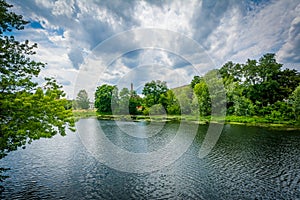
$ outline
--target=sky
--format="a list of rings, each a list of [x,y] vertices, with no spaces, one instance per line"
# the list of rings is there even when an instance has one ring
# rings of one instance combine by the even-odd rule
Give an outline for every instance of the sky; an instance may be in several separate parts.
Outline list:
[[[23,40],[27,39],[38,44],[37,54],[32,59],[47,63],[46,68],[42,70],[37,81],[41,82],[44,77],[55,77],[63,87],[69,99],[75,98],[79,90],[84,89],[88,92],[90,99],[93,99],[94,92],[97,86],[104,84],[116,85],[120,88],[126,87],[130,89],[130,83],[134,83],[134,89],[140,92],[144,84],[152,80],[159,80],[166,81],[169,88],[176,87],[190,83],[194,75],[202,75],[213,68],[219,68],[228,61],[239,63],[245,63],[247,59],[259,59],[264,53],[276,53],[276,60],[288,68],[300,69],[300,0],[272,0],[262,1],[256,0],[250,1],[230,0],[168,1],[159,0],[153,1],[95,0],[82,1],[78,0],[13,0],[7,1],[14,6],[13,11],[21,15],[30,22],[24,30],[13,32],[18,40]]]

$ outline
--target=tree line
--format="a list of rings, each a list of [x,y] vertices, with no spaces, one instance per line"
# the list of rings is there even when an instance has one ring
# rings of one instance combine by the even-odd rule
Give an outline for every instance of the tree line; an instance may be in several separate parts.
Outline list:
[[[224,111],[227,115],[244,116],[257,116],[264,117],[271,120],[299,120],[300,112],[300,75],[298,71],[294,69],[283,68],[283,65],[277,62],[275,58],[275,54],[269,53],[264,55],[258,60],[254,60],[248,59],[244,64],[228,62],[219,69],[215,69],[208,72],[203,76],[195,76],[188,86],[171,89],[167,88],[167,83],[159,80],[153,81],[146,83],[142,91],[142,95],[138,95],[135,91],[131,91],[126,88],[120,90],[115,86],[105,84],[97,87],[95,94],[95,107],[99,113],[106,114],[129,114],[133,115],[140,114],[162,114],[166,113],[172,115],[190,114],[202,116],[210,116],[212,113],[212,101],[214,98],[224,102]],[[223,99],[217,97],[218,93],[208,89],[221,84],[224,86],[224,90],[227,98]],[[219,91],[217,87],[214,91]]]

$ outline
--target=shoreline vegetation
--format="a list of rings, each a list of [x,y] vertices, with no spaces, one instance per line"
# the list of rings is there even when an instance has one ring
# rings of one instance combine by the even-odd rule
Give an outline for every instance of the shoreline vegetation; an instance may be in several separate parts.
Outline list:
[[[106,119],[138,121],[183,121],[202,124],[215,123],[240,124],[244,124],[251,126],[271,127],[277,129],[283,127],[287,129],[298,129],[300,125],[300,72],[294,69],[282,68],[284,66],[277,62],[274,53],[266,53],[258,60],[252,60],[248,59],[245,63],[234,63],[230,61],[225,64],[219,69],[213,69],[201,76],[194,76],[190,83],[178,87],[168,88],[167,81],[155,80],[145,83],[143,89],[136,91],[132,82],[130,84],[130,89],[125,86],[103,84],[97,87],[94,94],[94,101],[90,102],[86,91],[82,89],[74,100],[70,100],[68,108],[74,110],[94,108],[97,113],[89,112],[83,113],[77,112],[74,117],[96,117],[99,119]],[[225,117],[216,117],[214,116],[227,116]]]
[[[100,120],[107,120],[130,121],[134,121],[136,122],[141,121],[145,121],[152,122],[150,121],[159,122],[178,122],[183,121],[181,122],[197,123],[201,125],[212,123],[222,123],[224,119],[223,117],[215,117],[211,118],[211,116],[202,117],[198,117],[194,115],[150,115],[152,116],[146,115],[122,115],[100,114],[95,111],[97,110],[73,110],[73,115],[77,122],[79,119],[90,118],[96,118]],[[277,130],[284,130],[289,131],[296,130],[300,130],[300,123],[293,120],[285,121],[276,121],[269,119],[261,117],[255,116],[226,116],[224,124],[239,125],[251,126],[258,127],[263,127],[272,129]]]

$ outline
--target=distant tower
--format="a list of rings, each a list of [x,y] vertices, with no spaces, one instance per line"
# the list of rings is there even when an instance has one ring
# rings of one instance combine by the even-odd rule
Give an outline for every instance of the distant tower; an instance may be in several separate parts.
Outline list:
[[[133,92],[133,83],[131,83],[131,92]]]

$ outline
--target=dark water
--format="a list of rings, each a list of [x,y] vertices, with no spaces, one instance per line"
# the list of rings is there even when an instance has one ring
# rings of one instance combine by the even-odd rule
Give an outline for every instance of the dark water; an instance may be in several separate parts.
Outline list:
[[[56,136],[51,139],[42,139],[34,142],[25,149],[13,152],[0,161],[0,166],[12,168],[5,174],[10,176],[3,184],[5,191],[0,195],[1,199],[300,199],[300,133],[296,131],[271,131],[267,129],[233,125],[225,125],[222,133],[216,145],[206,157],[199,159],[198,153],[208,127],[200,126],[196,136],[189,148],[175,162],[154,172],[135,173],[120,171],[102,163],[97,154],[106,155],[107,150],[101,146],[99,135],[95,130],[102,128],[110,141],[115,145],[120,147],[125,151],[140,153],[153,152],[157,149],[167,145],[179,131],[179,124],[173,123],[166,123],[163,128],[158,124],[147,125],[144,121],[134,124],[130,122],[121,122],[117,125],[112,121],[97,121],[93,119],[83,119],[77,123],[80,133],[69,133],[66,137]],[[187,137],[193,137],[189,130],[190,124],[182,124]],[[118,162],[130,164],[130,159],[125,158]],[[88,140],[93,148],[87,148],[83,145]],[[159,164],[164,160],[157,160],[155,164]],[[125,134],[127,128],[129,134]],[[87,134],[93,130],[93,134]],[[178,146],[179,152],[182,147]]]

